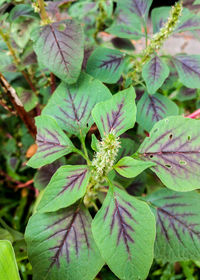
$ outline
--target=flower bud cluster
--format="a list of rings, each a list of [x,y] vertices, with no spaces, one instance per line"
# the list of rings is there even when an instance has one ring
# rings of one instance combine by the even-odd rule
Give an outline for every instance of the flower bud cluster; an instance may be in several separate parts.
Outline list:
[[[150,41],[149,45],[147,47],[144,51],[142,55],[142,59],[140,61],[136,61],[135,64],[135,69],[133,73],[131,75],[133,82],[138,80],[144,64],[148,62],[148,61],[155,52],[159,51],[163,44],[166,39],[172,34],[176,27],[182,14],[183,6],[182,7],[182,2],[177,2],[172,8],[168,19],[164,26],[161,28],[159,32],[154,35]]]
[[[92,174],[92,181],[96,184],[100,183],[104,181],[107,174],[111,171],[113,166],[120,146],[119,137],[117,137],[112,131],[111,133],[105,136],[98,144],[97,148],[98,150],[92,162],[92,169],[93,167]]]
[[[172,8],[168,19],[164,26],[160,29],[160,31],[153,36],[148,47],[145,49],[144,53],[144,57],[142,60],[143,64],[146,63],[146,62],[154,52],[159,50],[162,46],[164,42],[173,32],[177,25],[182,14],[182,8],[183,10],[182,4],[181,2],[177,2]]]

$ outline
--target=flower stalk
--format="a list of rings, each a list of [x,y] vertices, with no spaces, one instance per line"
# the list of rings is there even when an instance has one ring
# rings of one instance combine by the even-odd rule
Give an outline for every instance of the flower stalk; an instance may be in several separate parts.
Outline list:
[[[141,60],[135,62],[134,69],[135,69],[130,75],[133,81],[133,83],[138,81],[142,70],[143,65],[148,62],[148,61],[155,52],[158,52],[163,45],[166,39],[172,34],[176,27],[179,21],[182,14],[183,7],[182,4],[182,0],[181,2],[177,2],[172,8],[168,19],[164,26],[160,29],[160,31],[153,36],[149,44],[143,52]]]

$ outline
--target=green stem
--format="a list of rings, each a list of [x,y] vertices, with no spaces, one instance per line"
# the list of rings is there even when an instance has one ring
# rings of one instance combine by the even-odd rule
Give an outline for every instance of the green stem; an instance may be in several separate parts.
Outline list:
[[[88,161],[88,159],[83,152],[78,149],[74,149],[74,152],[78,153],[80,155],[87,161]]]
[[[148,45],[148,34],[147,25],[145,21],[143,19],[143,24],[145,35],[145,46],[147,49]]]
[[[88,155],[87,149],[85,143],[85,137],[83,135],[81,129],[80,131],[80,138],[81,142],[85,157],[86,160],[88,165],[91,165],[91,162]]]
[[[40,14],[42,21],[44,24],[48,24],[50,22],[49,18],[45,9],[45,5],[44,0],[37,0],[39,8],[40,8]]]

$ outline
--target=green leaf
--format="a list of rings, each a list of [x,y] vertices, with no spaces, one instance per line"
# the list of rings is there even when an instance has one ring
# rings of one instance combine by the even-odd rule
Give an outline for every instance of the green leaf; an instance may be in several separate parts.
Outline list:
[[[92,115],[95,122],[99,130],[102,138],[105,134],[114,133],[118,136],[127,130],[133,127],[135,123],[136,115],[135,97],[136,97],[133,87],[127,89],[119,92],[107,101],[101,102],[96,105],[92,111]]]
[[[131,178],[135,177],[145,170],[146,169],[157,164],[150,162],[146,162],[134,159],[130,157],[124,157],[118,161],[114,167],[115,170],[121,175],[127,178]]]
[[[180,81],[187,87],[192,88],[200,88],[200,55],[184,55],[181,54],[174,57],[173,56],[173,61],[178,72]]]
[[[8,240],[12,243],[14,240],[14,239],[10,232],[7,230],[0,227],[0,240]]]
[[[122,7],[117,7],[116,11],[115,13],[116,17],[113,23],[110,27],[106,29],[106,32],[108,32],[117,36],[117,37],[124,38],[135,39],[139,39],[143,36],[141,24],[141,20],[137,15],[130,12],[130,10],[125,9]]]
[[[9,14],[9,18],[8,19],[11,23],[16,22],[18,22],[27,18],[38,18],[38,14],[34,12],[34,11],[33,7],[29,4],[18,4],[13,8]]]
[[[155,124],[159,121],[169,116],[174,115],[178,115],[179,109],[176,104],[167,97],[164,96],[158,93],[157,93],[152,96],[148,94],[145,92],[140,99],[137,104],[137,115],[136,120],[142,127],[144,129],[149,132],[153,126]]]
[[[197,97],[197,89],[193,89],[189,88],[183,86],[183,88],[182,86],[175,97],[175,99],[179,100],[180,101],[186,101],[194,99]]]
[[[194,0],[196,1],[192,4],[195,5],[199,5],[200,4],[200,0]]]
[[[164,262],[173,262],[187,260],[199,260],[200,256],[200,193],[195,192],[180,193],[165,189],[161,189],[153,193],[145,199],[151,203],[152,210],[156,217],[157,223],[157,232],[155,246],[155,257],[160,260]]]
[[[36,95],[33,91],[29,90],[28,90],[20,87],[16,89],[16,91],[23,105],[25,110],[28,112],[32,110],[37,105],[38,101],[38,99]]]
[[[89,179],[89,172],[86,165],[80,165],[74,166],[66,165],[59,168],[53,176],[50,181],[50,182],[46,188],[42,198],[37,208],[38,211],[43,212],[49,212],[56,211],[60,209],[71,205],[81,198],[85,194]]]
[[[48,69],[61,79],[70,84],[75,83],[79,76],[83,59],[83,43],[84,45],[83,33],[81,25],[73,20],[65,20],[53,23],[42,26],[34,31],[31,38],[35,41],[34,48],[36,53],[40,64],[45,68],[47,67]]]
[[[198,30],[200,29],[200,16],[197,14],[192,13],[191,11],[186,8],[183,8],[182,15],[178,24],[174,31],[174,33],[189,31]],[[159,32],[160,28],[163,27],[169,17],[171,8],[169,7],[161,7],[153,9],[151,16],[152,21],[153,25],[153,29],[154,33]]]
[[[82,73],[77,83],[73,85],[68,85],[63,82],[59,86],[56,90],[46,106],[43,111],[42,114],[51,116],[55,118],[60,127],[70,133],[80,136],[80,130],[84,136],[87,133],[94,121],[93,120],[91,114],[92,108],[99,102],[108,99],[112,96],[109,90],[99,81],[86,74]]]
[[[60,158],[62,159],[57,160],[50,164],[46,165],[42,167],[35,173],[34,180],[34,187],[38,189],[38,190],[42,190],[47,186],[50,181],[50,180],[59,167],[65,164],[65,158]]]
[[[154,8],[151,13],[151,18],[153,26],[153,32],[155,33],[159,32],[159,31],[164,25],[167,20],[167,19],[169,16],[171,8],[169,7],[160,7],[158,8]]]
[[[138,150],[138,155],[144,160],[156,163],[156,166],[151,167],[152,171],[154,171],[163,183],[169,188],[180,192],[189,191],[200,188],[200,121],[192,119],[188,119],[181,116],[174,117],[169,117],[156,123],[156,124],[150,132],[150,137],[146,138]]]
[[[146,18],[148,17],[148,13],[151,5],[152,4],[152,0],[118,0],[118,2],[117,3],[119,8],[128,10],[129,11],[134,14],[133,15],[133,16],[136,15],[139,17],[147,19]]]
[[[153,94],[160,88],[166,79],[169,75],[169,69],[166,63],[164,63],[160,57],[156,56],[155,55],[152,59],[143,66],[142,73],[143,78],[147,86],[148,93]]]
[[[96,152],[98,151],[98,142],[99,142],[95,135],[96,134],[92,134],[91,148]]]
[[[119,80],[124,68],[125,64],[124,58],[124,54],[118,50],[99,47],[92,53],[88,60],[86,69],[87,73],[103,82],[113,84],[111,83],[115,83]]]
[[[0,240],[0,279],[5,280],[20,280],[17,265],[13,248],[9,240]]]
[[[33,268],[34,280],[44,279],[53,280],[57,279],[62,280],[70,279],[71,280],[93,280],[102,267],[104,263],[101,257],[98,249],[94,241],[91,230],[91,223],[92,219],[88,210],[83,206],[72,205],[74,206],[51,213],[38,213],[30,218],[26,231],[25,236],[28,247],[28,255]]]
[[[126,156],[130,156],[134,154],[133,153],[137,150],[135,141],[129,138],[125,138],[121,137],[120,140],[120,145],[118,153],[116,159],[116,161],[119,161],[122,157]]]
[[[57,159],[73,151],[74,151],[75,148],[70,140],[66,135],[60,128],[55,120],[49,116],[43,116],[45,115],[37,117],[36,118],[37,133],[36,142],[38,146],[38,149],[35,155],[28,161],[27,165],[28,165],[34,168],[37,168],[45,165],[51,163]]]
[[[146,279],[153,260],[153,251],[155,235],[155,219],[147,204],[129,195],[124,191],[111,187],[102,206],[98,213],[96,215],[92,223],[92,229],[93,235],[102,255],[110,269],[121,279],[131,280]]]

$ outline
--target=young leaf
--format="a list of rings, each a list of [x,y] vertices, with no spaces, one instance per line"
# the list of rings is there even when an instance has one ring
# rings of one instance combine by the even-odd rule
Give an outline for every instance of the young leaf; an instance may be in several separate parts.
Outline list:
[[[178,72],[180,81],[187,87],[192,88],[200,88],[200,55],[178,55],[174,57],[173,56],[173,61]]]
[[[197,95],[197,89],[193,89],[189,88],[182,86],[184,87],[180,87],[182,88],[180,89],[175,97],[177,100],[181,101],[185,101],[195,99]]]
[[[20,280],[19,274],[18,271],[17,264],[14,251],[10,241],[6,240],[0,240],[0,279],[5,280]]]
[[[74,205],[70,207],[53,213],[38,213],[32,216],[30,219],[26,230],[25,237],[28,247],[28,253],[33,269],[34,280],[43,279],[56,280],[54,279],[64,280],[68,279],[73,280],[93,280],[103,265],[104,263],[92,236],[91,227],[91,223],[92,219],[87,209],[83,206]]]
[[[142,128],[149,132],[155,123],[171,115],[178,115],[179,110],[176,104],[168,98],[162,95],[157,93],[152,96],[146,93],[145,92],[137,104],[137,117],[136,119],[138,123],[142,126]]]
[[[64,20],[66,21],[55,22],[41,27],[35,31],[33,35],[33,39],[35,42],[34,49],[38,57],[39,63],[48,69],[61,79],[70,84],[75,83],[80,73],[83,57],[83,32],[80,24],[77,23],[73,20]]]
[[[142,279],[146,279],[153,259],[153,250],[155,235],[155,220],[147,204],[132,197],[123,191],[116,188],[110,188],[102,207],[95,217],[92,223],[92,229],[93,235],[102,255],[110,269],[121,279],[131,280]]]
[[[35,93],[32,91],[22,88],[17,88],[16,90],[19,97],[23,105],[25,110],[28,112],[34,108],[37,104],[38,103],[38,99]]]
[[[113,132],[118,136],[127,130],[133,127],[135,122],[136,117],[136,113],[135,98],[136,97],[134,89],[131,87],[127,89],[122,91],[121,91],[108,100],[97,104],[92,111],[92,115],[95,122],[99,130],[102,137],[106,134]]]
[[[21,19],[21,17],[26,18],[36,18],[38,17],[37,13],[34,13],[34,11],[33,7],[29,4],[18,4],[13,8],[9,14],[9,16],[8,21],[12,23],[15,22],[19,22]]]
[[[96,103],[108,99],[112,96],[109,90],[99,81],[86,74],[81,74],[79,79],[77,83],[73,85],[68,85],[63,82],[56,90],[46,106],[43,111],[42,114],[51,116],[56,119],[60,127],[68,132],[80,136],[80,130],[84,136],[87,133],[93,123],[91,112]]]
[[[126,9],[132,13],[136,14],[139,17],[143,18],[147,18],[150,7],[152,3],[152,0],[118,0],[118,2],[117,3],[120,8],[125,9]]]
[[[108,83],[115,83],[119,80],[123,70],[124,66],[124,54],[118,50],[99,47],[92,54],[89,58],[88,60],[86,69],[87,73],[103,82]]]
[[[115,170],[121,175],[127,178],[131,178],[135,177],[145,170],[146,169],[152,166],[154,166],[157,164],[150,162],[146,162],[138,160],[136,160],[130,157],[125,157],[121,159],[120,159],[114,167]]]
[[[156,258],[165,262],[173,262],[187,260],[199,260],[200,256],[200,196],[197,192],[179,193],[165,189],[160,189],[146,198],[152,206],[152,210],[156,216],[157,224],[157,232],[155,246],[155,256]]]
[[[160,57],[156,56],[155,55],[152,59],[143,66],[142,73],[143,78],[147,86],[148,93],[153,94],[160,88],[168,76],[169,74],[169,69],[167,65],[167,64],[164,63]]]
[[[54,119],[49,116],[43,116],[36,117],[37,134],[36,141],[36,142],[38,146],[38,149],[35,155],[28,161],[27,165],[28,165],[34,168],[37,168],[45,165],[51,163],[57,159],[73,151],[74,147],[72,143],[68,137],[66,135],[60,128]]]
[[[189,191],[200,188],[200,126],[198,120],[188,119],[181,116],[177,116],[175,117],[169,117],[156,123],[152,130],[150,132],[150,137],[146,138],[140,147],[138,151],[139,154],[143,160],[153,162],[157,164],[157,165],[150,168],[154,171],[163,183],[169,188],[178,191]]]
[[[84,195],[88,184],[89,178],[89,172],[86,165],[80,165],[74,166],[66,165],[59,168],[53,176],[50,181],[50,182],[46,188],[43,196],[37,208],[38,211],[43,212],[49,212],[56,211],[60,209],[71,205],[74,203]]]

